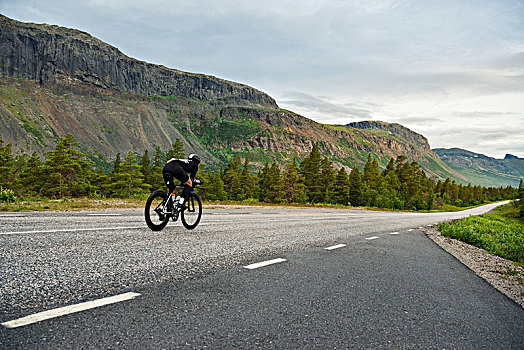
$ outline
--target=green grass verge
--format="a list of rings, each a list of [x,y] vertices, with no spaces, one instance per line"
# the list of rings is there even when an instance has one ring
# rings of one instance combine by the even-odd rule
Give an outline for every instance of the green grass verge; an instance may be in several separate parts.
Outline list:
[[[442,235],[459,240],[486,250],[487,252],[513,261],[524,266],[524,224],[521,219],[517,219],[515,215],[515,210],[517,210],[513,204],[509,204],[500,208],[495,213],[489,213],[478,216],[473,216],[446,223],[441,223],[437,226]]]
[[[68,211],[91,210],[118,209],[137,208],[143,208],[145,204],[145,200],[139,199],[119,199],[115,198],[101,199],[77,198],[70,199],[66,198],[59,200],[52,200],[48,199],[38,200],[28,200],[13,202],[0,202],[0,212],[16,212],[39,211]]]

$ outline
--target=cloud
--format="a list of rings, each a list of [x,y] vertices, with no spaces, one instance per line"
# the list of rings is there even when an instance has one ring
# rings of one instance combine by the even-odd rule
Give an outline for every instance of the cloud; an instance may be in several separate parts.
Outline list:
[[[398,122],[425,135],[437,146],[455,142],[454,147],[483,147],[478,133],[457,133],[453,140],[445,127],[451,124],[455,130],[466,130],[478,124],[484,126],[479,132],[490,133],[490,126],[484,124],[491,120],[493,126],[504,124],[512,134],[505,139],[490,135],[497,144],[524,153],[523,145],[514,141],[521,129],[507,126],[518,124],[524,113],[524,2],[476,0],[430,2],[410,0],[363,0],[358,2],[339,0],[305,0],[300,2],[289,0],[176,0],[91,0],[81,1],[49,0],[45,2],[33,0],[1,0],[0,12],[10,17],[25,21],[50,23],[81,29],[115,46],[131,57],[177,69],[213,75],[253,86],[272,95],[281,106],[321,122],[344,124],[348,122],[369,119]]]
[[[444,122],[443,120],[439,118],[429,117],[420,117],[415,116],[411,117],[406,117],[397,119],[396,122],[400,124],[419,125],[423,126],[426,125],[442,124]]]
[[[345,124],[348,120],[352,120],[356,119],[361,120],[368,120],[373,119],[372,113],[370,107],[365,105],[352,103],[347,102],[343,103],[332,101],[328,98],[324,96],[313,96],[303,92],[290,91],[283,94],[279,99],[280,107],[296,111],[308,111],[316,116],[321,121],[327,123],[336,123],[341,121]]]

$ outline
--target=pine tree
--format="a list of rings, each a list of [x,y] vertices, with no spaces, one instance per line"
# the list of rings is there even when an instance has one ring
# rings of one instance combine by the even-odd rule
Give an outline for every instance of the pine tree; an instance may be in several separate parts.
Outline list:
[[[443,199],[445,203],[450,204],[451,194],[451,182],[450,178],[446,178],[442,186],[441,194],[441,198]]]
[[[332,202],[338,204],[347,205],[349,201],[349,178],[347,173],[345,169],[341,168],[337,173],[336,178],[334,182],[334,186],[331,192],[332,196]]]
[[[219,172],[207,172],[204,176],[205,185],[205,189],[203,192],[204,196],[203,197],[207,200],[213,200],[218,201],[227,199],[227,194],[224,188],[224,184],[221,177]]]
[[[175,142],[172,146],[167,152],[166,156],[167,160],[174,158],[177,159],[182,159],[186,157],[186,151],[184,146],[182,142],[178,137]]]
[[[289,203],[303,203],[307,201],[306,190],[303,180],[301,176],[298,171],[298,168],[295,161],[286,164],[283,172],[281,178],[281,188],[280,197],[282,202]]]
[[[159,147],[157,145],[150,176],[148,184],[151,186],[151,190],[155,190],[165,188],[165,183],[163,179],[162,172],[164,160],[163,162],[163,155]]]
[[[241,159],[240,155],[236,155],[236,157],[229,162],[228,166],[224,170],[222,177],[223,182],[225,191],[228,195],[228,199],[233,200],[238,200],[242,192],[243,194],[243,189],[241,185],[241,173],[240,169],[241,165]]]
[[[459,206],[462,204],[458,202],[459,187],[456,183],[455,180],[453,180],[450,185],[451,196],[450,200],[452,201],[452,204]]]
[[[264,202],[267,200],[268,192],[271,180],[270,177],[270,167],[267,161],[264,166],[259,172],[257,176],[257,196],[259,201]]]
[[[281,188],[281,180],[280,169],[278,164],[275,159],[269,169],[269,185],[267,193],[267,201],[273,203],[279,203],[281,200],[280,196]]]
[[[240,177],[240,185],[242,193],[240,199],[247,199],[251,198],[255,196],[255,180],[253,176],[252,176],[250,172],[249,159],[249,155],[246,155],[244,163]]]
[[[151,181],[152,171],[151,160],[148,153],[148,149],[147,151],[146,149],[143,155],[140,160],[140,171],[142,174],[144,178],[144,182],[151,185]]]
[[[387,177],[390,174],[395,173],[395,162],[393,158],[391,158],[383,172],[382,175],[383,178]]]
[[[150,185],[145,183],[143,175],[140,170],[139,161],[139,157],[135,155],[129,150],[128,154],[117,169],[119,169],[119,171],[112,174],[111,183],[109,186],[110,193],[112,197],[127,198],[132,197],[139,198],[149,190],[150,190]]]
[[[121,160],[121,158],[120,153],[117,153],[113,166],[112,173],[116,173],[120,172]]]
[[[12,174],[12,168],[14,161],[10,143],[4,146],[4,141],[0,138],[0,187],[7,189],[7,188],[11,188]]]
[[[373,189],[377,189],[379,184],[379,180],[380,172],[378,165],[378,161],[374,158],[372,160],[371,154],[368,155],[367,163],[365,164],[364,171],[364,180],[368,187],[372,188]]]
[[[42,172],[42,162],[40,158],[36,152],[33,153],[27,160],[24,168],[21,172],[19,176],[19,180],[22,187],[22,193],[24,194],[35,195],[39,193],[42,185],[43,180],[41,176]]]
[[[371,173],[371,177],[372,183],[371,187],[373,187],[376,191],[380,185],[380,183],[382,179],[379,167],[378,161],[375,157],[372,162]]]
[[[310,154],[300,163],[299,173],[303,176],[306,187],[308,197],[310,202],[314,203],[320,201],[322,197],[323,191],[323,185],[321,175],[321,162],[322,160],[320,152],[318,143],[315,143]]]
[[[87,159],[85,155],[76,149],[77,142],[71,134],[68,134],[59,140],[54,150],[47,152],[47,159],[44,163],[42,168],[43,178],[42,192],[48,196],[62,198],[66,196],[76,196],[89,194],[91,187],[90,182],[93,163]]]
[[[92,179],[91,183],[93,187],[93,191],[90,195],[90,197],[99,199],[104,198],[108,195],[108,188],[110,184],[110,176],[106,173],[102,167],[101,167],[94,171],[92,175]]]
[[[429,210],[433,209],[434,201],[434,193],[433,188],[430,188],[429,192],[427,193],[426,208],[428,210]]]
[[[333,163],[326,157],[321,160],[321,176],[320,176],[322,191],[320,196],[319,201],[327,203],[331,202],[332,192],[335,188],[335,182],[336,174],[333,168]]]
[[[358,167],[352,168],[349,178],[349,201],[352,206],[361,206],[361,199],[363,190],[363,186],[362,175]]]
[[[20,179],[21,172],[25,169],[28,158],[27,154],[24,153],[17,156],[14,160],[11,167],[11,181],[10,188],[16,192],[20,193],[22,189],[23,190]]]

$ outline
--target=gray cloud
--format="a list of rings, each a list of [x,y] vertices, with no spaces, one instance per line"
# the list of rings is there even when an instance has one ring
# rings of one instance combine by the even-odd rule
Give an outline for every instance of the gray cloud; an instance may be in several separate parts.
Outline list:
[[[34,0],[0,0],[0,13],[19,20],[55,24],[81,29],[115,46],[131,57],[187,71],[209,74],[251,85],[272,95],[281,106],[322,122],[343,123],[365,119],[377,119],[401,123],[425,135],[438,147],[453,142],[460,147],[482,147],[482,132],[495,153],[506,147],[516,153],[524,154],[523,144],[516,141],[523,129],[507,127],[522,122],[524,112],[524,68],[524,1],[444,0],[437,2],[406,0],[365,0],[356,2],[340,0],[293,1],[271,0],[258,1],[232,0],[174,0],[91,0],[81,1],[49,0],[45,2]],[[506,137],[483,124],[493,118],[501,119],[510,132]],[[478,124],[482,129],[465,131]],[[450,124],[456,132],[445,129]]]
[[[406,117],[397,119],[396,122],[400,124],[419,125],[423,126],[426,125],[430,125],[439,124],[443,123],[443,120],[439,118],[427,117],[419,117],[415,116],[413,117]]]
[[[342,103],[330,102],[327,97],[314,96],[301,92],[286,92],[281,96],[279,100],[284,108],[294,110],[307,110],[325,116],[326,121],[340,119],[373,119],[371,110],[365,106],[349,103]]]

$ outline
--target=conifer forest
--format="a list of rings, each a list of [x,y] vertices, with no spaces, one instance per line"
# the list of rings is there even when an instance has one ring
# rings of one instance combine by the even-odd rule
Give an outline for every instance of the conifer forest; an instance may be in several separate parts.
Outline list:
[[[204,180],[204,186],[199,191],[205,201],[237,201],[294,204],[321,204],[360,207],[371,207],[401,210],[440,210],[446,205],[465,207],[493,201],[519,198],[519,190],[512,187],[487,187],[459,184],[449,179],[443,181],[429,178],[417,163],[402,156],[390,160],[385,169],[380,169],[377,160],[370,154],[362,170],[356,166],[349,172],[344,168],[337,169],[327,157],[322,156],[316,143],[309,154],[302,161],[293,160],[283,164],[275,162],[267,163],[254,173],[248,155],[232,157],[228,165],[219,169],[211,169],[202,164],[196,177]],[[0,140],[0,201],[14,201],[31,198],[56,198],[87,197],[96,199],[107,198],[147,198],[151,191],[166,188],[162,178],[162,168],[168,158],[185,158],[187,154],[181,141],[177,139],[170,149],[163,153],[158,147],[152,156],[146,151],[141,156],[130,151],[123,156],[118,153],[110,172],[98,167],[77,149],[77,143],[72,135],[68,134],[59,141],[54,150],[47,152],[44,160],[35,153],[13,156],[10,145]]]

